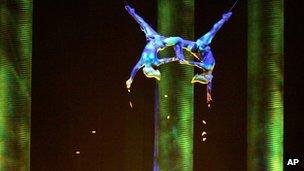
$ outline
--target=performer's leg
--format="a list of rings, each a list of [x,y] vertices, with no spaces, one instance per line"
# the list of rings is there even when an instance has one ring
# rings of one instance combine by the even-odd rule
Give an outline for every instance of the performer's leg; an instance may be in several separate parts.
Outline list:
[[[145,33],[146,37],[149,37],[154,35],[158,35],[158,34],[148,23],[144,21],[144,19],[137,14],[136,14],[135,10],[128,5],[125,6],[125,7],[128,12],[137,22],[140,26],[142,31]]]
[[[222,20],[221,18],[217,23],[216,22],[213,26],[210,31],[197,40],[197,44],[200,45],[209,45],[211,42],[213,38],[217,32],[222,26],[225,22],[226,21],[229,19],[232,13],[230,11],[229,13],[223,14]]]

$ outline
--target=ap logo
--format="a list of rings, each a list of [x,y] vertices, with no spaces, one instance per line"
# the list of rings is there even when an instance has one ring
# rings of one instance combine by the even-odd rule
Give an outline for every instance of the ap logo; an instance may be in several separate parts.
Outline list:
[[[299,163],[299,159],[288,159],[287,164],[289,166],[294,166],[298,164]]]

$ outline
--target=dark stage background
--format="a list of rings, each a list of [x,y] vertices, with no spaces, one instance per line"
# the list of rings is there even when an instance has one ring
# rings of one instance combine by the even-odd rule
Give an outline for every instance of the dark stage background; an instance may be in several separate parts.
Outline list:
[[[287,171],[300,170],[304,170],[304,138],[304,134],[303,123],[304,117],[303,113],[304,109],[303,101],[304,97],[304,90],[303,92],[304,82],[303,80],[304,76],[303,68],[304,62],[304,51],[302,38],[304,28],[302,23],[300,22],[303,11],[303,4],[299,1],[289,1],[285,3],[285,33],[285,46],[284,51],[285,63],[284,68],[285,72],[284,79],[284,136],[284,169]],[[295,166],[291,165],[287,166],[288,159],[298,159],[302,162]]]
[[[124,83],[128,79],[131,69],[138,59],[145,44],[144,35],[137,25],[125,10],[123,1],[56,1],[35,1],[34,7],[33,54],[33,93],[31,147],[31,170],[36,171],[70,170],[91,171],[99,170],[106,171],[126,170],[131,171],[152,170],[154,90],[155,81],[144,77],[140,70],[133,84],[133,94],[134,107],[132,111],[128,104],[129,99]],[[246,1],[240,1],[235,8],[233,16],[222,28],[213,40],[212,47],[217,63],[214,73],[214,103],[209,110],[205,104],[205,87],[201,85],[195,85],[195,123],[194,166],[195,170],[223,171],[236,170],[246,170],[246,63],[247,44],[246,40],[247,22]],[[195,32],[197,37],[207,32],[215,22],[221,18],[222,13],[228,10],[234,1],[226,0],[219,1],[206,0],[196,2],[196,23]],[[129,1],[143,18],[156,28],[157,14],[157,1],[152,1],[139,0]],[[201,132],[206,130],[208,134],[206,143],[201,141]],[[207,120],[207,125],[203,127],[202,120]],[[96,131],[95,135],[90,131]],[[75,153],[80,150],[80,154]]]

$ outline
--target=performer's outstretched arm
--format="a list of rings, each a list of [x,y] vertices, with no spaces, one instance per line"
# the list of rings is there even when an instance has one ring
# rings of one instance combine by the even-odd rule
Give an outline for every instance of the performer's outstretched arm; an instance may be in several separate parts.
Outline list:
[[[205,66],[204,68],[203,63],[200,62],[190,61],[187,63],[192,66],[194,66],[205,71],[206,71]]]
[[[137,14],[136,13],[134,9],[135,8],[133,8],[128,5],[126,5],[125,8],[128,12],[137,22],[140,26],[141,29],[145,34],[147,38],[152,37],[155,35],[159,35],[158,34],[149,24],[144,21],[144,19]]]
[[[196,41],[196,42],[199,46],[204,45],[209,45],[211,42],[213,38],[217,32],[222,26],[225,22],[225,21],[229,21],[228,20],[232,14],[232,12],[227,12],[229,13],[226,13],[222,15],[222,19],[217,22],[217,23],[213,25],[212,29],[207,33]]]
[[[204,55],[205,56],[203,60],[199,62],[191,61],[188,62],[189,65],[193,65],[193,66],[197,67],[206,71],[211,71],[211,73],[214,67],[215,63],[215,61],[213,55],[210,49],[206,51]]]
[[[210,103],[212,102],[212,97],[211,93],[212,89],[212,81],[213,80],[209,81],[206,88],[207,90],[207,99],[208,107],[210,107]]]
[[[131,72],[130,78],[126,81],[126,85],[127,89],[131,89],[130,88],[135,76],[139,69],[143,67],[144,65],[143,61],[142,60],[141,58],[138,62],[133,68]]]

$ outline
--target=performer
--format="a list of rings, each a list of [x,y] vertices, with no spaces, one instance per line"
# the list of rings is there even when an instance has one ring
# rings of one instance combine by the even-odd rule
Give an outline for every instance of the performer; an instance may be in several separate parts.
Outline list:
[[[198,67],[199,68],[203,70],[203,73],[195,75],[192,80],[191,83],[195,83],[197,82],[203,84],[207,84],[207,103],[210,103],[212,100],[211,94],[212,86],[212,77],[213,79],[212,72],[213,71],[215,64],[215,60],[212,53],[211,49],[209,45],[217,32],[222,26],[230,17],[232,14],[232,12],[229,12],[222,15],[222,19],[217,22],[217,23],[213,25],[212,29],[207,33],[201,37],[195,42],[187,40],[185,40],[179,37],[171,37],[164,40],[167,47],[168,46],[174,46],[176,54],[176,55],[182,64],[187,64]],[[199,62],[191,61],[185,61],[184,55],[183,53],[183,49],[184,49],[190,52],[193,56],[199,60],[201,60]]]
[[[193,78],[191,82],[193,83],[197,82],[199,83],[206,84],[207,82],[207,102],[209,105],[212,100],[211,92],[212,90],[212,77],[213,79],[212,72],[213,71],[215,64],[215,60],[212,53],[211,49],[209,45],[217,32],[222,26],[228,20],[232,14],[232,12],[229,12],[222,15],[222,19],[217,22],[217,23],[213,25],[212,29],[207,33],[196,41],[195,46],[190,50],[195,53],[196,52],[200,53],[200,54],[196,55],[201,57],[201,58],[200,62],[194,62],[196,61],[188,62],[191,64],[204,70],[204,72],[200,74],[196,74]]]
[[[164,40],[167,38],[159,34],[143,20],[140,16],[135,13],[135,10],[128,5],[124,6],[128,12],[138,23],[139,24],[141,29],[145,34],[147,41],[147,43],[143,51],[139,60],[135,66],[133,68],[130,77],[126,82],[127,89],[130,89],[131,85],[138,70],[143,67],[143,73],[149,78],[154,78],[158,80],[162,79],[161,78],[161,74],[159,70],[152,68],[160,65],[179,60],[176,58],[165,58],[159,59],[156,53],[166,47]]]
[[[138,70],[143,67],[143,73],[149,78],[155,78],[160,81],[161,77],[159,70],[153,68],[153,67],[178,60],[182,64],[186,64],[194,66],[204,70],[201,74],[196,74],[193,78],[191,82],[193,83],[198,82],[198,83],[207,84],[207,101],[209,104],[212,100],[211,94],[212,86],[212,72],[215,65],[215,60],[212,53],[211,49],[209,45],[217,32],[225,22],[229,19],[233,12],[229,12],[222,15],[222,19],[215,24],[213,26],[211,30],[195,42],[183,39],[179,37],[171,37],[167,38],[159,34],[150,26],[143,19],[143,18],[136,14],[134,9],[128,5],[124,6],[129,13],[138,23],[145,34],[147,41],[147,43],[138,62],[132,70],[130,78],[126,81],[126,85],[129,90]],[[167,58],[159,59],[157,55],[158,51],[170,46],[174,46],[176,58]],[[195,57],[199,60],[199,62],[191,61],[186,61],[183,53],[183,49],[188,51]]]

